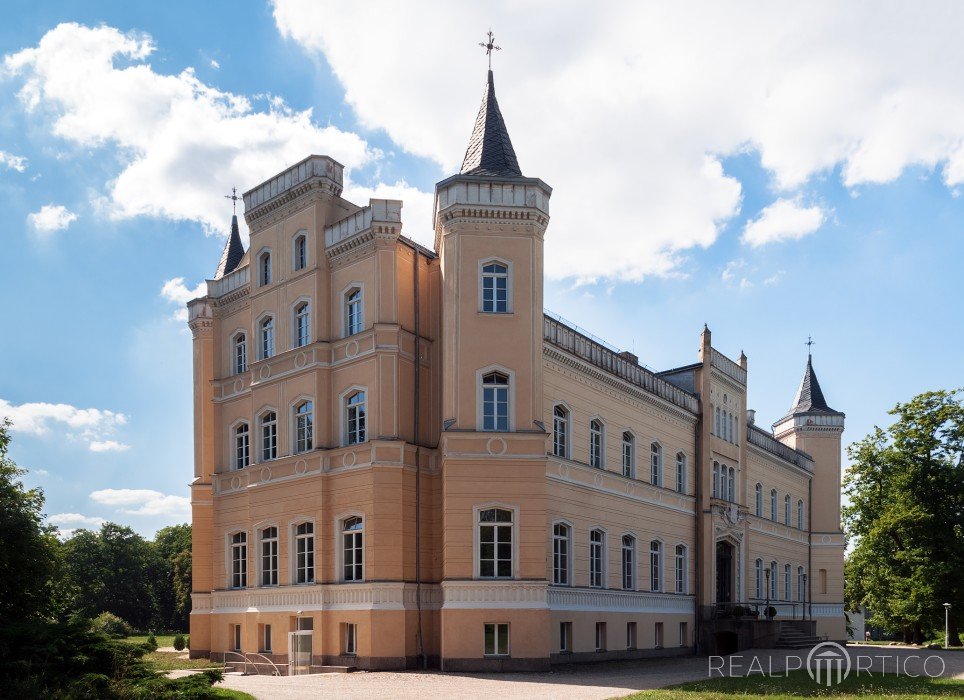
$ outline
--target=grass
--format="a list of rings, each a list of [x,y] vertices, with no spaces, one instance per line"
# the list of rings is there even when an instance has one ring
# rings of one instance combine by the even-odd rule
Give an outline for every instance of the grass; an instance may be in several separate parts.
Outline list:
[[[253,695],[240,691],[226,688],[214,687],[212,690],[216,693],[216,697],[220,698],[224,698],[228,700],[256,700]]]
[[[174,643],[174,639],[176,635],[157,635],[156,633],[155,638],[159,647],[172,647]],[[122,638],[121,641],[133,644],[142,643],[147,643],[149,635],[136,635]]]
[[[222,668],[223,664],[205,659],[197,659],[181,658],[182,654],[187,652],[152,652],[145,655],[144,659],[154,664],[158,670],[165,671],[191,669]]]
[[[628,696],[623,700],[729,700],[735,696],[757,696],[780,700],[802,697],[831,697],[843,700],[876,700],[886,698],[902,698],[906,700],[924,700],[935,697],[964,697],[964,681],[942,678],[914,677],[878,674],[857,676],[853,673],[841,684],[828,688],[818,686],[805,671],[793,671],[784,676],[772,676],[754,675],[747,677],[715,679],[688,683],[660,690],[646,691]]]

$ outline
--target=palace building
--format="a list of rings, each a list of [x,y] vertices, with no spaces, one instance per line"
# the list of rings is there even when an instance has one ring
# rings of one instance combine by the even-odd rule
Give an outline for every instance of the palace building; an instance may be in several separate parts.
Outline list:
[[[543,262],[552,188],[520,168],[497,102],[491,70],[461,171],[436,185],[433,251],[403,235],[402,201],[374,199],[363,205],[342,199],[343,165],[315,154],[243,193],[251,244],[244,251],[236,220],[207,294],[188,303],[194,362],[193,596],[190,655],[253,664],[263,672],[307,673],[338,665],[377,670],[432,666],[450,670],[537,669],[575,661],[726,652],[753,646],[796,646],[846,638],[843,598],[844,537],[840,525],[841,441],[845,414],[829,408],[809,359],[792,408],[769,429],[759,426],[748,408],[749,361],[729,359],[716,349],[705,327],[694,362],[658,373],[543,310]]]

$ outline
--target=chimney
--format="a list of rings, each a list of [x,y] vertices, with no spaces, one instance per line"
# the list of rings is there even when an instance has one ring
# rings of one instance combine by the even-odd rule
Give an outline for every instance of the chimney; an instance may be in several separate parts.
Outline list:
[[[747,409],[747,425],[755,425],[755,415],[756,411],[753,409]]]
[[[627,351],[623,351],[618,354],[618,356],[630,362],[635,365],[638,365],[639,361],[637,356],[631,352]]]

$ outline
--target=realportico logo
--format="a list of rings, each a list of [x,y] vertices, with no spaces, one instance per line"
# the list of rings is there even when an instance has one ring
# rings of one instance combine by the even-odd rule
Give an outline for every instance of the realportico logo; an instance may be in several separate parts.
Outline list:
[[[819,685],[831,686],[842,682],[849,676],[851,669],[851,661],[846,649],[837,643],[828,641],[819,644],[812,649],[807,657],[806,669],[811,678]]]

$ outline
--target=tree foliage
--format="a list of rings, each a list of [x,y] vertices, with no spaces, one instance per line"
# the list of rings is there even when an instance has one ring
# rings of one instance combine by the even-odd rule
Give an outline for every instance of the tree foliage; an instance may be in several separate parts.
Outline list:
[[[843,486],[850,503],[843,509],[847,533],[856,543],[846,565],[847,602],[852,606],[866,605],[872,614],[872,623],[921,643],[927,631],[944,630],[944,602],[952,603],[951,642],[959,644],[956,625],[964,616],[964,533],[964,406],[960,391],[937,391],[923,393],[889,411],[898,420],[886,431],[879,428],[847,449],[852,462]]]

